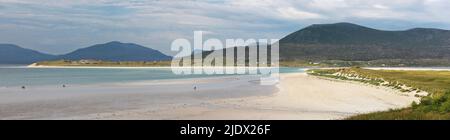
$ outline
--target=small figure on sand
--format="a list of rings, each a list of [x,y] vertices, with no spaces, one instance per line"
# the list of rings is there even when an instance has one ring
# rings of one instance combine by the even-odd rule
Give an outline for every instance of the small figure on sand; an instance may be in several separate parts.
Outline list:
[[[67,86],[64,84],[61,86],[64,88]]]
[[[196,91],[197,90],[197,86],[194,86],[194,91]]]
[[[26,89],[26,87],[24,86],[20,87],[23,89]]]

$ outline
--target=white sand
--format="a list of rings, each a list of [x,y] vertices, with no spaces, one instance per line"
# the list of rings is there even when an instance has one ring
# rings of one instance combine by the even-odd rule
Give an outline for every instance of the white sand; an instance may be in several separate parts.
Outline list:
[[[159,119],[244,119],[328,119],[341,119],[353,115],[370,112],[387,110],[393,108],[400,108],[409,106],[412,101],[417,101],[413,94],[402,94],[393,90],[356,83],[325,79],[309,76],[303,73],[296,73],[292,74],[281,74],[281,82],[277,87],[271,86],[261,86],[253,82],[255,77],[224,77],[193,79],[156,81],[111,85],[113,84],[82,86],[72,86],[67,88],[49,87],[32,87],[24,91],[19,89],[0,89],[0,119]],[[199,86],[198,92],[192,89],[193,85]]]
[[[409,106],[414,101],[419,101],[413,95],[403,94],[390,89],[370,86],[357,83],[332,80],[326,80],[301,74],[284,74],[282,77],[282,83],[279,85],[280,91],[273,95],[227,99],[222,99],[206,101],[196,105],[176,105],[157,110],[153,109],[142,109],[119,112],[101,114],[97,114],[93,119],[191,119],[239,119],[262,120],[309,119],[341,119],[353,115],[396,108],[401,108]]]

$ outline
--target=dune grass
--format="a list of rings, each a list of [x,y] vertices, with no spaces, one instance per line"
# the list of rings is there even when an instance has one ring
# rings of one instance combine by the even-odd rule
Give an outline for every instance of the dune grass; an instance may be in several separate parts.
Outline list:
[[[403,85],[413,89],[405,92],[422,91],[426,91],[430,95],[422,97],[422,98],[420,103],[412,103],[411,107],[404,109],[395,110],[359,115],[347,118],[351,120],[429,120],[439,120],[443,119],[447,120],[450,119],[450,71],[412,71],[390,70],[372,70],[357,68],[347,68],[343,69],[330,69],[310,70],[309,73],[314,75],[345,80],[349,80],[360,81],[371,84],[378,85],[382,82],[386,81],[391,84],[384,85],[401,90],[399,85]],[[350,79],[335,74],[337,73],[344,73],[348,75],[356,75],[361,78],[366,80]]]

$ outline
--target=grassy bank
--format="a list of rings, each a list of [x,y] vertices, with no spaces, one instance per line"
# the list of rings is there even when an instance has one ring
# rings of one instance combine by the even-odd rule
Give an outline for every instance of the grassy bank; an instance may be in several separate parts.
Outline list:
[[[356,61],[334,60],[284,60],[280,62],[281,67],[282,66],[289,67],[349,67],[353,66],[366,67],[434,67],[439,66],[446,67],[450,66],[450,60],[446,59],[379,59],[381,60],[361,61]]]
[[[425,120],[446,119],[450,119],[450,71],[410,71],[388,70],[372,70],[357,68],[347,68],[345,69],[330,69],[310,70],[309,74],[313,75],[339,79],[357,81],[380,86],[386,86],[406,92],[415,92],[419,93],[424,91],[430,93],[426,96],[416,96],[421,97],[421,103],[412,103],[411,107],[404,109],[386,111],[360,115],[347,118],[351,120],[380,120],[384,119],[393,120]]]
[[[353,66],[366,67],[408,67],[406,66],[415,67],[440,66],[450,66],[450,60],[432,59],[404,60],[400,59],[393,59],[391,60],[383,60],[361,61],[355,61],[333,60],[322,60],[318,61],[310,60],[283,60],[278,64],[282,67],[349,67]],[[171,66],[171,61],[116,61],[110,61],[88,60],[73,61],[67,60],[58,60],[54,61],[49,61],[37,62],[38,65],[47,66],[102,66],[125,67],[146,67],[167,66]],[[234,60],[227,60],[227,62],[234,62]],[[195,62],[191,59],[191,63]],[[246,60],[246,66],[248,63]],[[214,63],[211,64],[214,65]]]

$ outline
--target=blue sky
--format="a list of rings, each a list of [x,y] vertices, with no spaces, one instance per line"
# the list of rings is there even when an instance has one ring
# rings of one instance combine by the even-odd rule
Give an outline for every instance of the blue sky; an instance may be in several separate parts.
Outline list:
[[[264,38],[277,39],[311,24],[320,23],[351,22],[375,28],[390,30],[402,30],[417,27],[426,27],[450,29],[450,1],[446,0],[212,0],[208,1],[202,0],[78,0],[0,0],[0,43],[10,43],[52,54],[60,54],[69,52],[82,47],[113,41],[132,42],[160,50],[168,54],[175,54],[169,51],[171,42],[178,38],[186,38],[191,39],[194,31],[205,31],[205,38],[212,37],[221,39],[236,38]]]

